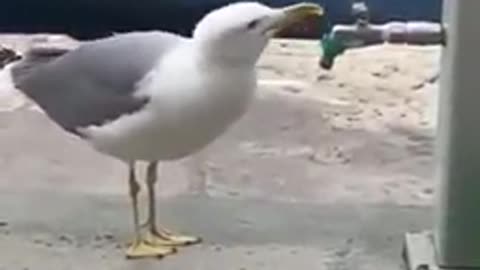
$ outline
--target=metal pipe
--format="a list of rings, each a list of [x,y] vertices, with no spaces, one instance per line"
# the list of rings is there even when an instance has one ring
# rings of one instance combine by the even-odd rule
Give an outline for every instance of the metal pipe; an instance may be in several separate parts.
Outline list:
[[[480,122],[478,118],[480,114],[480,78],[479,74],[480,62],[480,55],[478,51],[480,47],[480,28],[476,23],[480,9],[480,0],[444,0],[444,20],[448,27],[449,40],[448,45],[442,53],[439,122],[436,149],[437,160],[436,171],[436,177],[439,181],[435,214],[434,241],[438,266],[446,268],[480,268],[480,138]]]
[[[362,47],[376,44],[387,43],[394,43],[392,44],[404,43],[412,45],[423,45],[444,44],[443,30],[440,24],[429,22],[391,22],[384,24],[369,24],[365,26],[359,25],[337,25],[333,27],[330,37],[340,40],[348,48]]]

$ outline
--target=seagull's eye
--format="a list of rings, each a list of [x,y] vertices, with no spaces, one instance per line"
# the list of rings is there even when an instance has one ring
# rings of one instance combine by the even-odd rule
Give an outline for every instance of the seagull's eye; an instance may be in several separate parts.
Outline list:
[[[247,30],[251,30],[257,27],[260,22],[260,20],[258,19],[257,19],[250,21],[247,25]]]

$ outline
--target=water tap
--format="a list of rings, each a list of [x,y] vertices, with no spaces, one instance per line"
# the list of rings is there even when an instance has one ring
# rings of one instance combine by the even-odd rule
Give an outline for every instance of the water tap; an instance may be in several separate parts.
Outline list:
[[[446,40],[444,27],[439,23],[418,21],[408,22],[391,22],[384,24],[371,24],[369,21],[369,14],[367,6],[362,2],[355,2],[352,6],[352,15],[356,17],[356,22],[351,25],[335,25],[329,33],[325,34],[321,40],[322,56],[319,65],[325,69],[331,69],[337,56],[341,55],[347,49],[363,47],[384,43],[418,45],[429,45],[440,44],[445,45]]]

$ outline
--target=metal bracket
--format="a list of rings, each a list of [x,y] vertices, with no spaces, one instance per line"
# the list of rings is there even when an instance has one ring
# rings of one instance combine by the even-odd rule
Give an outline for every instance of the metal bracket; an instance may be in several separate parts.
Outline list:
[[[436,270],[440,269],[436,263],[435,256],[435,251],[432,232],[428,231],[416,233],[407,233],[405,236],[403,249],[402,254],[403,259],[408,270]]]

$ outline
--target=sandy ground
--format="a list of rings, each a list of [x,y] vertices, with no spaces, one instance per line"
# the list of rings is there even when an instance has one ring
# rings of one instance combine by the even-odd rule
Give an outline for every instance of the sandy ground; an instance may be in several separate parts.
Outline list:
[[[231,131],[205,150],[191,158],[162,166],[163,179],[159,186],[162,211],[171,224],[202,234],[212,241],[199,248],[187,249],[173,259],[141,265],[146,270],[163,263],[164,269],[273,269],[311,268],[322,269],[379,269],[398,267],[402,233],[409,230],[428,228],[434,189],[432,174],[432,158],[440,47],[410,47],[385,45],[349,51],[339,59],[331,72],[318,68],[320,52],[316,42],[277,40],[271,44],[259,63],[261,84],[257,100],[251,110]],[[124,166],[117,161],[96,153],[79,140],[63,133],[26,99],[11,87],[7,73],[2,71],[0,82],[0,195],[0,221],[5,220],[4,226],[0,225],[0,269],[84,269],[87,265],[104,269],[133,269],[139,265],[125,263],[117,247],[131,230]],[[2,44],[24,50],[32,40],[62,42],[62,38],[7,35],[0,37]],[[103,229],[114,235],[114,239],[100,245],[95,238]]]

